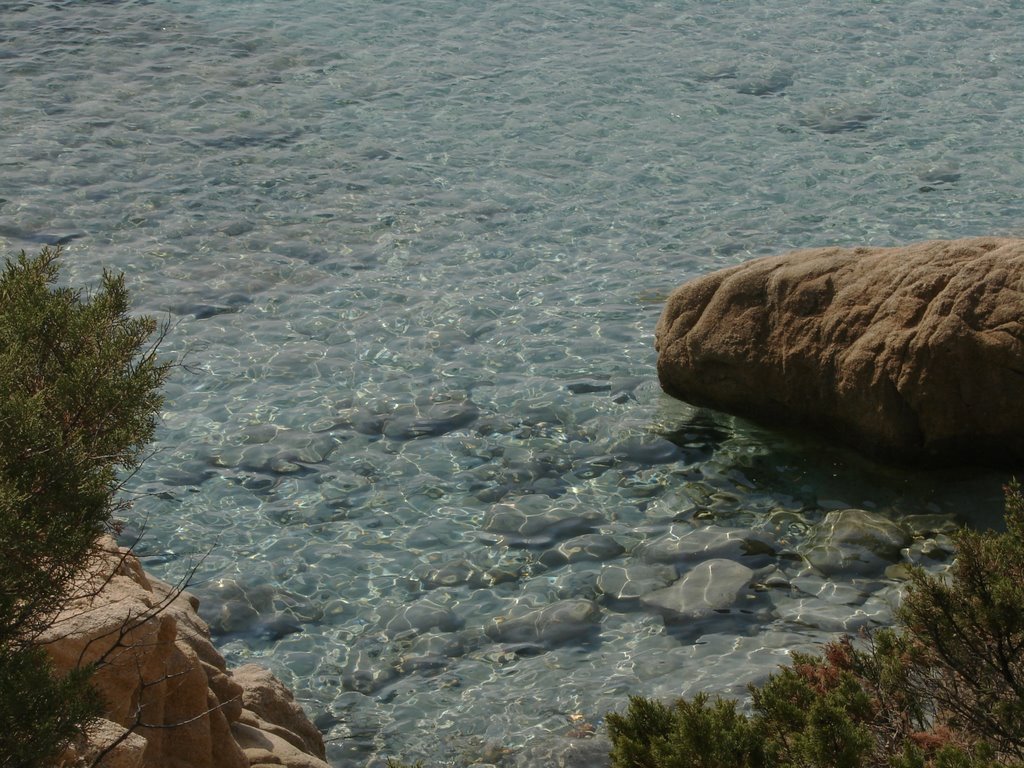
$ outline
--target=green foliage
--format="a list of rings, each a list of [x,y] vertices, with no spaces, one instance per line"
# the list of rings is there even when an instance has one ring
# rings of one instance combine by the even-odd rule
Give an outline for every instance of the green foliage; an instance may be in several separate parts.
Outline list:
[[[0,648],[0,680],[15,686],[16,696],[5,688],[0,701],[0,766],[34,766],[42,764],[55,757],[80,731],[82,726],[102,710],[102,702],[89,683],[90,669],[73,670],[66,677],[55,674],[46,652],[37,646],[20,649]]]
[[[56,677],[33,642],[49,627],[68,597],[70,585],[88,564],[97,536],[113,526],[113,516],[126,505],[117,498],[119,472],[134,469],[152,437],[168,365],[157,359],[151,338],[158,328],[152,317],[131,317],[123,276],[104,273],[99,289],[90,294],[57,285],[59,250],[44,249],[37,257],[8,260],[0,276],[0,539],[5,557],[0,558],[0,688],[5,703],[0,708],[1,766],[34,765],[23,754],[39,754],[40,744],[58,748],[98,707],[88,690],[85,670]],[[18,740],[28,752],[13,749],[5,737],[21,732],[27,721],[39,738]],[[34,721],[25,714],[31,711],[40,717]]]
[[[958,556],[946,579],[915,571],[899,616],[904,629],[878,631],[856,647],[848,638],[828,645],[822,657],[794,654],[792,665],[781,670],[760,687],[752,687],[751,715],[738,714],[734,702],[709,701],[704,694],[669,705],[633,697],[626,713],[607,716],[615,768],[716,768],[729,765],[745,768],[989,768],[1024,765],[1024,496],[1016,482],[1007,486],[1006,534],[965,532],[958,534]]]
[[[752,689],[757,728],[765,736],[765,749],[771,758],[770,765],[817,766],[840,768],[858,768],[871,752],[873,741],[866,725],[873,716],[872,702],[851,672],[825,660],[795,653],[793,667],[784,668],[761,688]]]
[[[0,274],[0,541],[11,544],[0,564],[0,645],[28,641],[48,622],[97,537],[108,526],[119,505],[115,495],[118,469],[134,469],[142,450],[153,437],[155,415],[161,404],[160,388],[167,369],[147,344],[157,325],[151,317],[131,317],[123,276],[104,273],[100,290],[90,297],[66,287],[56,287],[58,251],[45,250],[35,259],[22,255]]]
[[[1010,764],[996,760],[994,751],[987,745],[981,743],[970,750],[948,744],[932,749],[927,756],[925,751],[908,743],[903,754],[891,759],[891,768],[999,768]]]
[[[1016,481],[1007,487],[1006,533],[961,531],[957,539],[958,556],[947,580],[933,579],[918,569],[913,575],[913,583],[899,615],[909,632],[928,652],[914,671],[913,686],[934,701],[933,708],[953,728],[975,739],[990,741],[999,753],[1024,760],[1024,498]]]
[[[670,707],[659,702],[639,697],[631,697],[628,712],[623,716],[611,712],[607,718],[608,729],[614,744],[612,756],[614,764],[634,768],[759,768],[767,763],[757,735],[749,720],[736,711],[735,702],[719,700],[708,706],[706,695],[698,694],[692,702],[679,699]]]

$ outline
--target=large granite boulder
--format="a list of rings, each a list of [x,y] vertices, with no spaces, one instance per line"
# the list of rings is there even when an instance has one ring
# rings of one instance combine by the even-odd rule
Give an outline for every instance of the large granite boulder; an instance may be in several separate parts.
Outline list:
[[[899,248],[809,249],[752,261],[713,273],[681,286],[670,297],[656,328],[659,379],[666,392],[685,400],[783,427],[809,428],[882,458],[915,463],[983,463],[1017,467],[1024,463],[1024,239],[975,238],[921,243]]]
[[[91,729],[86,740],[68,751],[61,764],[89,763],[105,752],[100,768],[244,768],[269,763],[297,768],[327,768],[323,740],[282,684],[267,671],[246,664],[236,678],[211,642],[208,627],[196,612],[197,598],[147,575],[134,555],[104,537],[89,568],[75,588],[75,594],[47,633],[40,640],[61,672],[81,664],[97,664],[93,682],[107,703],[106,716]]]

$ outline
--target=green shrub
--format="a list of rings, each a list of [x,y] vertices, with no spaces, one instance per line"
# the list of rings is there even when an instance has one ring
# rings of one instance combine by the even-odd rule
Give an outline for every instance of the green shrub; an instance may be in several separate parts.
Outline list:
[[[710,701],[704,694],[669,706],[640,698],[631,699],[627,713],[607,716],[615,768],[716,768],[729,765],[750,768],[982,768],[1023,765],[1024,753],[1024,495],[1014,482],[1006,488],[1007,532],[962,532],[957,537],[958,556],[946,579],[915,570],[899,615],[901,630],[880,630],[856,645],[848,638],[828,645],[822,657],[794,653],[792,665],[781,670],[760,687],[751,687],[751,715],[738,714],[734,702]]]
[[[44,249],[37,257],[8,260],[0,278],[0,544],[4,553],[0,565],[0,766],[38,765],[57,752],[98,712],[99,702],[87,687],[88,669],[57,677],[33,641],[53,624],[75,578],[87,564],[99,534],[112,528],[115,514],[127,506],[117,498],[119,472],[133,470],[152,437],[168,365],[156,358],[155,319],[131,316],[123,276],[104,273],[99,289],[90,294],[57,285],[59,250]],[[32,739],[25,735],[26,722],[31,723]]]
[[[706,694],[698,694],[691,703],[680,698],[671,706],[640,697],[631,697],[627,715],[608,714],[607,724],[614,746],[612,757],[616,765],[638,768],[654,768],[660,766],[675,768],[758,768],[766,765],[764,751],[750,721],[736,711],[735,702],[719,700],[709,705]]]
[[[783,669],[761,688],[752,690],[754,708],[758,715],[753,724],[762,737],[770,765],[833,766],[837,768],[857,768],[864,763],[872,748],[872,740],[868,727],[873,715],[872,701],[851,671],[838,666],[828,658],[823,659],[794,653],[793,667]]]
[[[73,670],[65,676],[55,674],[46,652],[41,648],[31,646],[24,648],[0,647],[0,679],[5,687],[0,697],[0,766],[38,766],[53,758],[95,717],[103,710],[103,703],[89,681],[92,670],[87,668]]]
[[[929,703],[932,715],[968,739],[989,741],[998,753],[1024,761],[1024,497],[1016,481],[1006,488],[1006,533],[962,531],[957,538],[957,558],[952,567],[949,581],[931,578],[918,568],[899,615],[908,635],[919,644],[918,663],[913,666],[909,682],[916,695]]]

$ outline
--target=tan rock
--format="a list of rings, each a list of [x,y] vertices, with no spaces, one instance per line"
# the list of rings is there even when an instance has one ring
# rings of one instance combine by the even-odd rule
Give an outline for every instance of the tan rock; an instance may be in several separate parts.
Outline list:
[[[810,428],[877,456],[915,462],[1021,464],[1024,456],[1024,239],[975,238],[921,243],[900,248],[811,249],[753,261],[707,275],[682,286],[670,296],[657,327],[658,372],[663,388],[676,397],[784,427]]]
[[[237,683],[230,674],[222,668],[217,668],[204,661],[199,662],[206,673],[209,686],[219,702],[220,709],[229,723],[238,720],[242,713],[243,708],[242,701],[243,687]]]
[[[237,722],[232,725],[232,731],[238,744],[243,748],[251,764],[273,764],[277,761],[288,768],[330,768],[326,762],[303,751],[279,736],[241,723]]]
[[[65,756],[65,763],[99,751],[130,729],[134,731],[103,760],[105,768],[250,768],[250,759],[235,738],[232,725],[245,715],[248,741],[271,745],[265,754],[252,753],[258,763],[325,768],[323,740],[286,688],[268,672],[248,664],[245,676],[255,691],[248,694],[227,668],[223,658],[210,641],[208,627],[196,613],[197,599],[145,574],[136,558],[117,548],[112,539],[102,539],[97,558],[78,587],[74,597],[43,640],[59,670],[67,670],[78,664],[98,664],[94,682],[108,703],[106,716],[82,748]],[[242,701],[247,695],[266,715],[245,712]]]
[[[243,688],[242,701],[244,706],[265,722],[283,728],[286,732],[277,731],[278,735],[293,743],[297,747],[322,759],[326,753],[322,735],[310,721],[289,690],[269,670],[253,664],[245,664],[233,670],[233,678]]]
[[[138,734],[128,733],[124,727],[106,719],[99,719],[89,727],[86,744],[77,745],[66,750],[58,764],[62,766],[91,765],[102,753],[107,752],[98,764],[98,768],[142,768],[145,750],[147,746],[146,740]]]

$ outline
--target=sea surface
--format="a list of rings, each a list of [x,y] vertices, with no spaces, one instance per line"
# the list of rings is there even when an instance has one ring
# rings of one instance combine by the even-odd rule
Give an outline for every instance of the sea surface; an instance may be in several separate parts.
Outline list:
[[[175,361],[154,453],[127,486],[137,501],[125,533],[154,572],[172,581],[187,576],[229,661],[266,663],[290,685],[327,736],[334,766],[382,765],[388,756],[440,765],[547,765],[573,749],[601,753],[601,720],[631,694],[666,697],[703,690],[738,697],[798,650],[814,650],[833,635],[891,622],[906,561],[945,568],[955,526],[997,524],[1002,476],[962,468],[927,474],[874,465],[825,442],[801,441],[668,398],[656,383],[653,332],[665,295],[689,278],[764,255],[817,245],[892,245],[931,238],[1024,234],[1024,4],[1016,0],[727,1],[237,0],[0,2],[0,249],[7,257],[60,242],[67,282],[93,286],[104,268],[125,271],[137,309],[169,321],[163,352]]]

